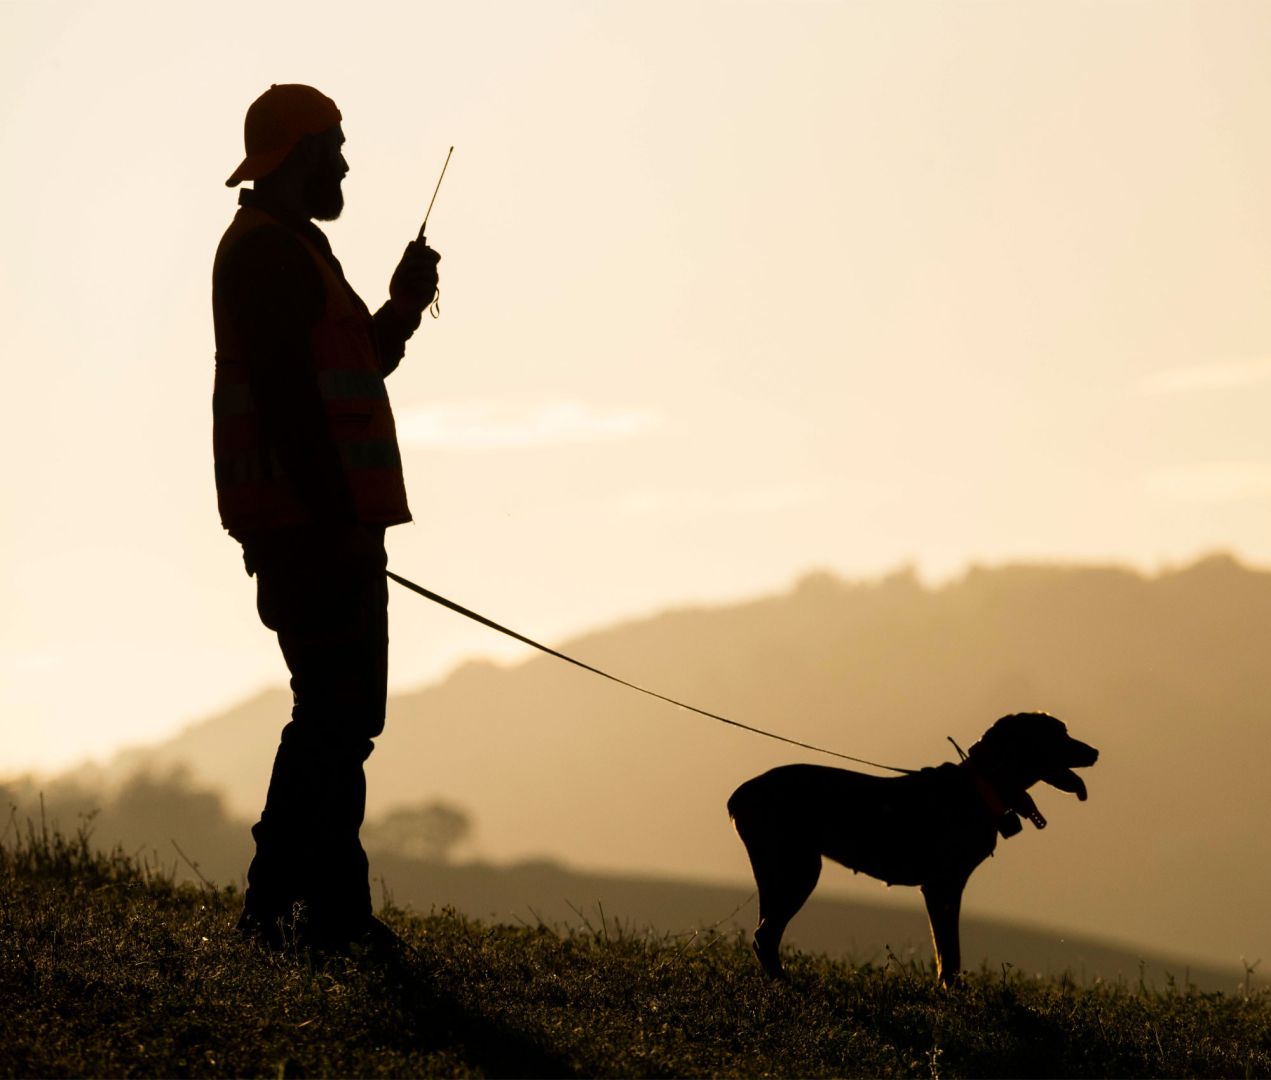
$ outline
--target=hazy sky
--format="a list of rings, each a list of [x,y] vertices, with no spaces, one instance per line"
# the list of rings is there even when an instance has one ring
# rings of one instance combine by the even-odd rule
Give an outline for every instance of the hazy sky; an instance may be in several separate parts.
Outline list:
[[[421,216],[449,144],[457,147],[428,232],[442,254],[442,318],[421,328],[391,384],[416,522],[389,534],[397,572],[550,640],[636,612],[775,589],[815,566],[868,576],[908,561],[939,577],[975,561],[1114,559],[1150,568],[1219,547],[1271,563],[1271,4],[1230,2],[716,3],[211,4],[6,2],[0,4],[0,324],[8,385],[0,400],[0,770],[58,765],[169,731],[286,675],[235,548],[217,522],[210,452],[211,257],[236,203],[223,181],[240,159],[243,111],[272,82],[311,82],[342,107],[350,167],[344,217],[327,230],[352,282],[374,308]],[[393,594],[393,685],[414,686],[469,652],[508,652],[487,632],[399,591]]]

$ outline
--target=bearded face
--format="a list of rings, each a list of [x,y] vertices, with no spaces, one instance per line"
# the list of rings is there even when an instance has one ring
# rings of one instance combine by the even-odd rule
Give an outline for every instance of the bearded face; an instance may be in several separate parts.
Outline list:
[[[314,137],[312,164],[305,181],[305,197],[310,216],[318,221],[332,221],[338,218],[343,210],[344,202],[341,184],[350,169],[341,149],[345,141],[341,126],[337,125],[328,131]]]
[[[312,218],[319,221],[327,222],[336,220],[342,212],[344,205],[344,199],[342,189],[343,173],[329,168],[323,168],[314,171],[310,176],[306,185],[306,201]]]

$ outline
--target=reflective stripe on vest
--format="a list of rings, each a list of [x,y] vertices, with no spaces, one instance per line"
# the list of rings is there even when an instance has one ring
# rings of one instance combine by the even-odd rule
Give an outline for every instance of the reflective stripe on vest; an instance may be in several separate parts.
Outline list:
[[[410,520],[393,417],[376,352],[373,323],[366,308],[313,245],[297,235],[318,269],[325,292],[324,315],[313,328],[310,339],[317,383],[360,519],[369,523],[389,525]],[[228,315],[213,305],[217,347],[213,404],[213,441],[216,484],[222,523],[229,529],[266,528],[309,523],[313,515],[301,503],[275,455],[262,439],[258,413],[247,375],[246,352]],[[277,222],[259,208],[239,208],[217,251],[217,263],[250,229]]]

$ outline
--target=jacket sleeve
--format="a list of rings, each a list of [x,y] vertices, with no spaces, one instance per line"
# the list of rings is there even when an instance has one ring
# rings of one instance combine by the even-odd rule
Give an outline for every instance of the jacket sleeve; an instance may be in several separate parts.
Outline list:
[[[387,301],[373,316],[377,348],[382,374],[386,377],[396,369],[404,355],[406,343],[420,325],[422,313],[410,319],[401,314]]]
[[[318,384],[310,332],[323,315],[325,301],[322,282],[308,252],[281,227],[267,226],[253,230],[240,241],[226,270],[227,299],[246,351],[248,377],[260,420],[262,442],[271,451],[315,523],[357,522],[355,501],[331,429]]]

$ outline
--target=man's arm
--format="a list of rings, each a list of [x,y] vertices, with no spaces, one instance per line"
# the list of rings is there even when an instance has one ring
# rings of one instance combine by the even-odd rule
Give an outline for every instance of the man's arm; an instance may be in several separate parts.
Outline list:
[[[386,377],[396,369],[404,355],[406,343],[420,325],[422,310],[411,315],[399,309],[390,299],[373,316],[377,350],[382,374]]]
[[[324,313],[325,299],[321,279],[304,247],[282,227],[264,226],[245,235],[225,268],[227,296],[241,340],[245,343],[248,377],[260,420],[262,442],[275,454],[288,480],[316,523],[356,523],[358,519],[355,502],[330,426],[317,380],[311,344],[311,330]]]
[[[390,299],[373,315],[382,370],[385,377],[395,370],[404,354],[406,341],[420,325],[422,314],[437,294],[439,254],[421,241],[411,241],[390,280]]]

